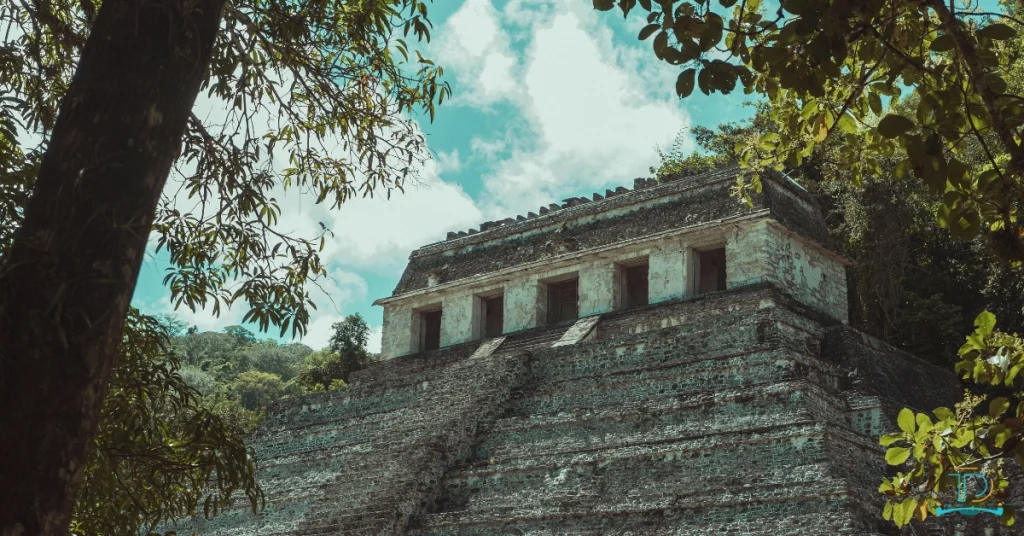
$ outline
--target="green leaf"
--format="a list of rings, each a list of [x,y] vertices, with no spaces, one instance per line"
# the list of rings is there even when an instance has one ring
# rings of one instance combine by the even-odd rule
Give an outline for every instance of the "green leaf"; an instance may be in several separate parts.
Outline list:
[[[642,41],[645,40],[652,35],[659,29],[661,28],[661,24],[650,24],[642,28],[637,38]]]
[[[842,131],[851,134],[856,134],[858,130],[857,124],[856,123],[852,116],[847,113],[845,113],[839,117],[837,124]]]
[[[794,14],[799,15],[809,9],[809,0],[784,0],[780,2],[783,9]]]
[[[677,77],[676,88],[677,95],[681,98],[687,97],[692,94],[695,84],[695,76],[696,72],[694,68],[690,68],[685,70]]]
[[[986,348],[983,336],[976,332],[971,334],[966,337],[966,342],[964,346],[971,350],[982,350]]]
[[[704,95],[709,95],[712,89],[710,85],[711,81],[710,71],[706,67],[700,71],[697,78],[698,82],[698,86]]]
[[[1008,25],[1001,23],[993,23],[979,30],[976,34],[980,37],[995,40],[1005,40],[1013,38],[1016,34],[1016,30]]]
[[[978,332],[984,336],[990,335],[993,331],[996,323],[996,318],[994,314],[986,310],[979,314],[976,318],[974,324],[976,327]]]
[[[883,111],[882,103],[879,94],[871,91],[868,95],[868,103],[871,110],[875,115],[881,115]]]
[[[939,36],[933,40],[929,48],[933,51],[938,52],[944,52],[953,49],[955,45],[954,40],[951,35],[945,34]]]
[[[916,425],[915,420],[914,412],[907,408],[903,408],[898,415],[897,423],[899,428],[904,432],[908,434],[914,434]]]
[[[904,440],[904,434],[885,434],[880,438],[879,443],[883,446],[888,446],[897,441]]]
[[[614,0],[593,0],[593,5],[596,10],[607,11],[611,10],[614,6]]]
[[[914,511],[916,507],[916,500],[913,498],[909,498],[895,505],[893,512],[893,521],[896,523],[897,527],[901,527],[907,524],[912,520]]]
[[[989,405],[989,416],[993,418],[997,418],[1005,413],[1010,408],[1010,402],[1004,397],[999,397],[992,400]]]
[[[908,459],[911,453],[911,449],[904,447],[893,447],[886,451],[885,459],[889,465],[900,465]]]
[[[1015,523],[1015,506],[1010,505],[1006,505],[1000,518],[1000,523],[1004,526],[1013,526]]]
[[[1001,448],[1005,445],[1007,441],[1014,437],[1016,433],[1013,429],[1003,426],[997,431],[995,431],[996,426],[992,428],[995,432],[994,437],[994,443],[997,448]]]
[[[933,413],[938,418],[941,420],[951,420],[955,418],[955,416],[952,411],[945,407],[941,407],[934,410]]]
[[[656,55],[659,59],[664,59],[663,53],[668,45],[668,33],[662,30],[655,38],[653,44],[653,48]]]
[[[916,416],[916,422],[918,429],[915,435],[920,437],[926,434],[932,430],[933,424],[930,418],[924,413],[917,413]]]
[[[892,114],[888,114],[878,123],[878,132],[883,136],[887,138],[894,138],[914,128],[915,124],[911,120],[899,115]]]

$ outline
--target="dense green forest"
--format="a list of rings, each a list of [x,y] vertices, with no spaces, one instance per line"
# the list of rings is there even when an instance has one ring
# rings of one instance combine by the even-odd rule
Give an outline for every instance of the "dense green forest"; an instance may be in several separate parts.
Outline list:
[[[272,339],[261,339],[242,326],[230,326],[219,332],[200,332],[171,315],[147,316],[133,309],[101,416],[100,425],[77,498],[71,528],[73,534],[132,534],[184,513],[217,508],[238,490],[256,506],[263,496],[255,477],[257,463],[244,438],[256,430],[271,402],[285,397],[346,387],[351,374],[380,357],[366,350],[369,328],[359,314],[351,315],[335,324],[327,347],[315,351],[304,344],[281,344]],[[213,479],[235,483],[210,492],[205,484]]]
[[[317,350],[300,343],[280,343],[270,338],[258,339],[256,335],[242,326],[230,326],[219,332],[200,332],[194,327],[187,327],[175,316],[163,315],[157,318],[168,331],[166,353],[180,364],[179,374],[185,382],[199,393],[203,404],[215,412],[228,417],[246,434],[254,432],[268,405],[280,398],[347,387],[350,374],[380,357],[366,350],[369,328],[358,313],[334,324],[332,339],[327,347]]]

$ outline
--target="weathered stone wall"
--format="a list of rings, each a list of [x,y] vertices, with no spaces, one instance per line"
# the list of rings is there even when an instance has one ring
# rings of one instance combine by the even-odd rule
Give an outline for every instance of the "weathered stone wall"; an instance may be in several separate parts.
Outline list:
[[[734,227],[730,235],[726,250],[727,258],[727,285],[732,288],[763,282],[770,282],[789,293],[796,299],[844,323],[848,322],[848,305],[845,266],[832,254],[799,236],[787,231],[783,226],[773,221],[767,220]]]
[[[579,315],[584,316],[610,312],[622,305],[621,264],[646,260],[648,264],[648,294],[651,304],[697,295],[696,251],[711,247],[725,246],[727,258],[726,278],[729,289],[769,281],[813,307],[845,322],[847,317],[844,259],[827,248],[828,240],[822,219],[807,194],[785,178],[767,176],[763,192],[754,208],[745,207],[728,194],[737,171],[722,171],[652,187],[645,182],[643,188],[596,202],[575,205],[540,218],[490,228],[487,232],[421,248],[414,252],[394,297],[377,301],[385,307],[382,354],[385,359],[417,352],[415,310],[442,304],[441,347],[459,344],[480,337],[478,295],[505,292],[504,334],[539,326],[545,321],[545,283],[572,276],[579,277]]]
[[[435,499],[444,470],[468,457],[480,424],[494,419],[504,408],[513,390],[526,378],[525,354],[466,360],[468,348],[452,348],[443,355],[435,352],[412,358],[393,360],[356,374],[349,389],[285,400],[275,406],[252,441],[260,464],[259,479],[266,492],[268,507],[255,517],[243,503],[209,520],[197,518],[173,528],[183,535],[194,531],[204,535],[269,535],[403,534],[411,516]]]
[[[754,207],[747,207],[729,194],[740,171],[737,167],[669,181],[653,187],[646,186],[608,198],[583,204],[568,203],[545,215],[491,227],[485,231],[422,247],[412,253],[409,264],[393,294],[400,295],[430,287],[428,274],[436,274],[438,283],[443,284],[552,258],[563,252],[588,250],[684,228],[696,229],[768,211],[788,228],[827,247],[831,244],[823,218],[808,194],[786,177],[763,174],[764,193],[754,197]]]

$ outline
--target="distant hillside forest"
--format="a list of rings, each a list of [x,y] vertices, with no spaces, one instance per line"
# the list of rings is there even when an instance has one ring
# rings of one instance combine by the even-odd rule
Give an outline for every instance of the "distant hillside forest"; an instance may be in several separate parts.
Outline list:
[[[202,404],[238,427],[246,435],[257,429],[267,405],[280,398],[347,387],[350,374],[379,359],[379,354],[367,352],[368,326],[360,315],[352,315],[334,324],[332,338],[326,348],[315,350],[301,343],[281,344],[272,339],[258,339],[254,333],[241,326],[230,326],[219,332],[201,332],[172,315],[161,315],[156,318],[168,334],[168,353],[177,359],[180,368],[178,372],[184,381],[202,395]]]

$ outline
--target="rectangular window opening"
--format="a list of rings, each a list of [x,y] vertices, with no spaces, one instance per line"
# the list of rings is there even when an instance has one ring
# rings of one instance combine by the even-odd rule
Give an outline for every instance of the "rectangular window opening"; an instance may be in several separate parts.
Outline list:
[[[646,263],[624,267],[622,274],[623,276],[623,296],[622,303],[625,308],[633,308],[645,306],[649,304],[648,288],[649,274],[649,265]]]
[[[503,332],[503,295],[500,295],[492,297],[482,298],[483,335],[486,339],[500,336]]]
[[[724,247],[710,249],[696,252],[696,284],[697,295],[701,295],[726,290],[726,256]]]
[[[439,349],[440,345],[441,323],[442,310],[439,308],[435,310],[425,311],[419,312],[420,351],[427,351]]]
[[[555,325],[574,321],[578,316],[578,277],[566,280],[547,283],[548,298],[547,303],[547,325]]]

